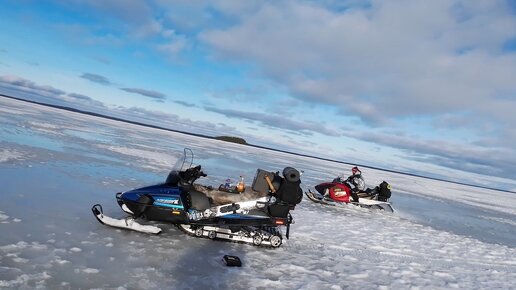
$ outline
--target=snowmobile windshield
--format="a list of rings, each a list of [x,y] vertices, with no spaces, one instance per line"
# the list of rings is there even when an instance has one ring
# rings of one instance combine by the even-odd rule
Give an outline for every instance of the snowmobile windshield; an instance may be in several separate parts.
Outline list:
[[[193,162],[193,152],[190,148],[185,148],[182,155],[178,158],[176,162],[172,168],[171,173],[176,173],[176,174],[182,171],[184,171],[191,167]]]
[[[184,172],[192,166],[193,160],[193,153],[191,149],[187,148],[185,148],[182,155],[180,156],[179,157],[169,173],[165,182],[166,184],[174,186],[177,186],[181,179],[181,175],[180,172]]]

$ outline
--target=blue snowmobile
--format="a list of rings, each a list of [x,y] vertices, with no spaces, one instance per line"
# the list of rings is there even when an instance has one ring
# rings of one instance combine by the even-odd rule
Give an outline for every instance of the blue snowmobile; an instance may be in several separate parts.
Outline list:
[[[302,200],[303,192],[300,186],[301,181],[299,171],[291,167],[285,167],[281,175],[258,168],[251,187],[246,188],[242,194],[229,193],[195,183],[199,178],[208,176],[201,170],[201,164],[192,168],[193,158],[193,152],[189,149],[185,149],[183,155],[176,163],[164,183],[140,188],[116,194],[116,201],[125,213],[130,215],[125,219],[115,219],[105,215],[101,205],[97,204],[92,207],[92,212],[100,223],[119,228],[154,234],[159,234],[162,229],[156,226],[140,224],[135,220],[142,219],[170,223],[192,236],[241,242],[274,247],[279,247],[283,241],[280,226],[286,226],[286,236],[288,240],[290,224],[294,222],[290,212]]]

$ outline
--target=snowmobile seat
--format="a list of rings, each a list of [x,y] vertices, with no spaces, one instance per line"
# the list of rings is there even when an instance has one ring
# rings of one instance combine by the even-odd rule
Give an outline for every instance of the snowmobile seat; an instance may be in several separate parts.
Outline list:
[[[374,189],[368,188],[366,189],[365,192],[370,195],[374,195],[378,194],[379,190],[379,187],[377,186],[373,188]]]
[[[189,192],[191,203],[190,208],[202,211],[211,207],[210,199],[203,193],[199,191],[191,189]]]
[[[357,196],[360,198],[370,199],[374,199],[378,193],[379,189],[379,187],[377,186],[373,188],[374,189],[368,188],[363,191],[359,191],[357,192]]]

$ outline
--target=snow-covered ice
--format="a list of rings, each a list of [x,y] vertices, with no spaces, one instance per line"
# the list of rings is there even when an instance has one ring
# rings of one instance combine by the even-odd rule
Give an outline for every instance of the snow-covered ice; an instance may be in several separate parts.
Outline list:
[[[275,171],[289,165],[304,171],[302,178],[304,189],[349,171],[351,166],[158,130],[0,98],[0,289],[270,289],[516,289],[516,205],[514,193],[484,189],[369,169],[361,168],[368,186],[374,186],[386,179],[393,187],[394,214],[364,209],[352,206],[324,207],[304,199],[292,213],[295,221],[291,228],[291,238],[278,249],[259,248],[249,245],[198,239],[184,235],[178,228],[164,224],[155,224],[164,230],[160,236],[154,236],[111,228],[99,224],[90,211],[92,204],[101,203],[106,214],[115,217],[124,217],[113,197],[116,192],[163,181],[171,166],[185,147],[191,148],[208,176],[202,183],[216,186],[229,177],[235,178],[242,175],[250,182],[257,168]],[[244,264],[241,268],[227,268],[220,262],[224,254],[238,255]]]

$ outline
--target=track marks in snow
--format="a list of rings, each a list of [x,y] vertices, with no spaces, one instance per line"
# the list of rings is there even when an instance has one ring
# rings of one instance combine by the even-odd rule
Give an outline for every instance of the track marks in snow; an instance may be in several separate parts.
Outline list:
[[[100,272],[100,270],[99,269],[89,268],[81,268],[79,269],[75,269],[74,272],[80,274],[78,273],[92,274],[96,274]]]
[[[7,288],[5,289],[27,288],[28,285],[37,285],[34,288],[44,287],[47,280],[53,277],[48,274],[45,270],[45,272],[32,274],[22,274],[18,276],[12,280],[0,280],[0,287]]]

